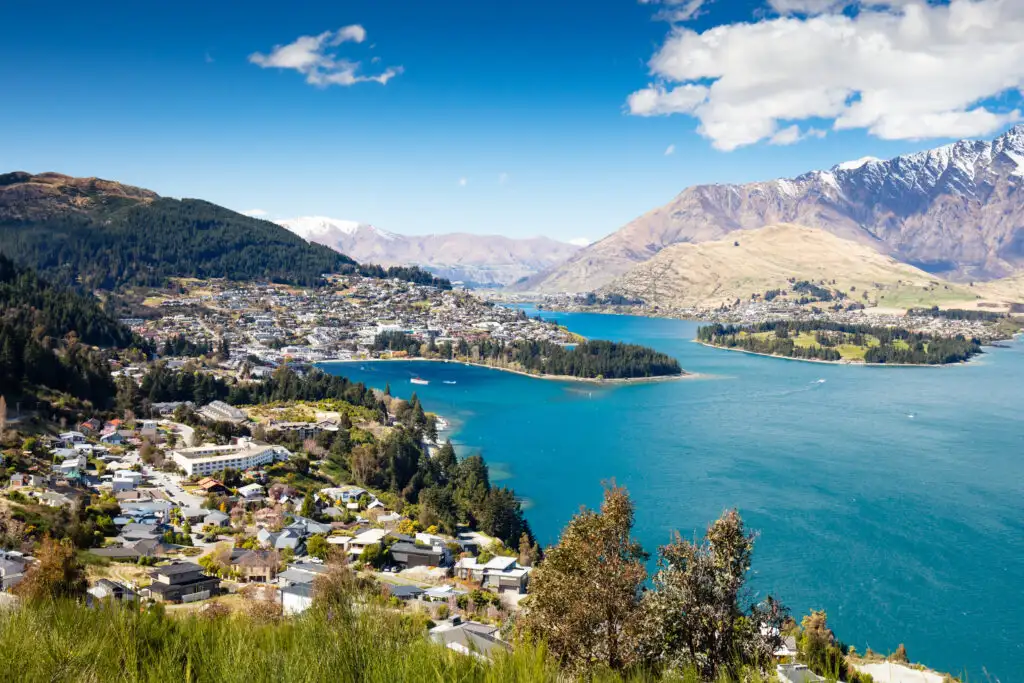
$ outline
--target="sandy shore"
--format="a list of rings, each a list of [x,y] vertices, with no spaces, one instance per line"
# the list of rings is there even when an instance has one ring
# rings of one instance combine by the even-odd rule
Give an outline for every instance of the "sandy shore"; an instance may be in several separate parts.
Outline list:
[[[887,368],[939,368],[961,366],[966,366],[982,355],[977,355],[965,362],[942,364],[906,364],[884,363],[868,363],[861,361],[842,360],[838,361],[829,361],[821,359],[809,359],[762,353],[734,347],[728,347],[711,344],[697,340],[692,340],[697,344],[709,348],[769,358],[808,363],[813,363],[829,365],[860,367]]]
[[[320,361],[324,363],[359,363],[382,362],[430,362],[445,363],[484,368],[523,376],[535,379],[549,380],[567,382],[579,382],[593,384],[628,384],[672,381],[686,379],[697,379],[700,375],[684,371],[679,375],[671,375],[654,377],[601,379],[558,375],[540,375],[508,368],[464,361],[424,358],[404,357],[406,358],[382,358],[372,359],[332,360]]]

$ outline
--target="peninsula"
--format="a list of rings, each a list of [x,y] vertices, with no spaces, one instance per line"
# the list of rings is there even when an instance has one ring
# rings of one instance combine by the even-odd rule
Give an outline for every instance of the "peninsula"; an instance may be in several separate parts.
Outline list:
[[[698,328],[697,341],[706,345],[732,350],[818,362],[855,363],[874,365],[945,365],[964,362],[982,352],[978,339],[961,336],[947,337],[895,327],[847,324],[822,321],[772,321],[750,325],[730,325],[714,324]]]
[[[677,360],[668,355],[640,345],[584,340],[576,344],[561,344],[548,341],[518,340],[506,343],[489,338],[471,343],[463,338],[456,342],[422,343],[410,335],[400,332],[382,333],[375,338],[372,350],[377,359],[394,360],[443,360],[492,368],[539,378],[577,381],[610,382],[643,381],[681,377],[685,375]]]

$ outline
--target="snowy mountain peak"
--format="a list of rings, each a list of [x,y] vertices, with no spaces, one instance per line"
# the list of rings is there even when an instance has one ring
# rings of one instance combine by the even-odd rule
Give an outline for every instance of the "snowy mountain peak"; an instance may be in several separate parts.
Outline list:
[[[859,159],[845,162],[838,164],[834,168],[838,170],[856,170],[870,163],[877,163],[883,160],[871,156],[867,156]]]
[[[326,235],[336,231],[346,235],[351,235],[357,232],[361,226],[360,222],[335,219],[322,216],[308,216],[278,221],[279,224],[308,241],[316,237]]]
[[[320,216],[308,216],[278,221],[278,223],[290,231],[308,241],[319,241],[331,237],[338,238],[342,236],[351,237],[370,235],[378,239],[389,241],[396,240],[398,236],[369,224]]]

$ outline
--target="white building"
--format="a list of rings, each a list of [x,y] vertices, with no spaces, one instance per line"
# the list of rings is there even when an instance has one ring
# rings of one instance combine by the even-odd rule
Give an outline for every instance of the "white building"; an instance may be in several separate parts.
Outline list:
[[[199,409],[198,413],[203,417],[209,420],[236,423],[244,422],[247,418],[247,414],[243,411],[219,400],[216,400]]]
[[[225,446],[207,445],[191,448],[173,450],[170,457],[188,476],[197,475],[207,475],[228,468],[239,470],[245,470],[262,466],[278,460],[286,460],[292,455],[287,449],[281,446],[270,445],[246,439],[240,440],[237,444]]]
[[[112,480],[112,487],[114,492],[116,492],[136,489],[142,481],[142,474],[129,469],[119,469],[115,471]]]

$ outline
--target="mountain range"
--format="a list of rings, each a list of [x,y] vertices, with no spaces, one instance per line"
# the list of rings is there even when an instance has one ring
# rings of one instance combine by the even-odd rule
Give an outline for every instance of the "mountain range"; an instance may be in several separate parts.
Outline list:
[[[688,187],[667,204],[641,216],[614,233],[577,253],[565,262],[516,285],[517,290],[544,293],[592,291],[610,285],[640,263],[648,261],[673,244],[696,244],[723,239],[737,231],[758,229],[777,223],[794,224],[820,229],[946,279],[963,282],[1004,277],[1024,269],[1024,126],[1017,126],[991,141],[963,141],[886,161],[870,158],[840,164],[826,171],[814,171],[792,178],[737,185],[721,184]]]
[[[581,246],[544,238],[515,239],[502,236],[459,233],[428,235],[403,235],[385,231],[368,224],[316,216],[306,216],[277,222],[308,241],[328,246],[361,262],[372,262],[384,265],[416,265],[444,278],[479,287],[506,286],[556,266],[579,251]]]

